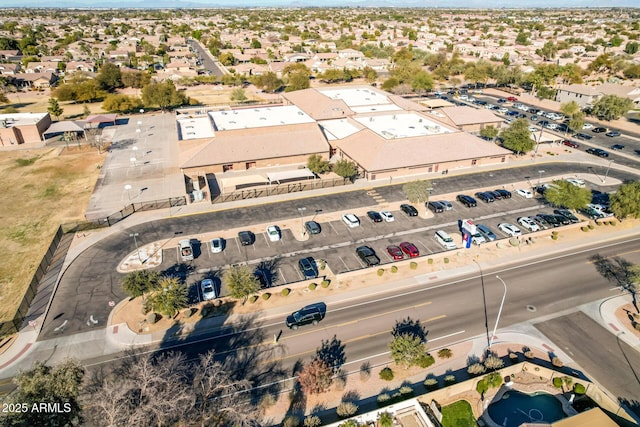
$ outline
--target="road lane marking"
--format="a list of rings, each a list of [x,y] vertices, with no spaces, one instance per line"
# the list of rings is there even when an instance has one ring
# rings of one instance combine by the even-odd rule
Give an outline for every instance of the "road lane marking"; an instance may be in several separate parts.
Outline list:
[[[612,259],[625,255],[632,254],[640,252],[640,249],[637,250],[629,251],[614,255],[606,257],[603,257],[603,259],[609,260],[607,259]],[[589,260],[585,262],[587,263],[585,264],[593,264],[597,261]]]

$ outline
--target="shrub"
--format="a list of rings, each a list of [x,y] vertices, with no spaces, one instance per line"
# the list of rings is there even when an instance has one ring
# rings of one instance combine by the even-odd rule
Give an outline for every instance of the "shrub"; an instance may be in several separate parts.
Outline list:
[[[290,289],[288,288],[286,288],[281,291],[282,296],[286,296],[285,297],[289,295],[290,293]]]
[[[395,266],[392,266],[390,270],[392,273],[396,273],[398,271],[398,267],[394,265]]]
[[[585,226],[583,226],[579,229],[581,229],[581,231],[585,232],[589,231],[589,228]]]
[[[192,308],[188,308],[184,310],[183,311],[183,317],[188,318],[190,318],[193,314],[194,313]]]
[[[591,230],[595,228],[593,224],[591,223],[589,223],[588,226],[589,229]]]
[[[261,295],[262,299],[266,301],[267,300],[271,297],[271,294],[269,293],[265,293]]]
[[[393,380],[394,376],[394,374],[391,368],[387,367],[385,367],[380,371],[379,375],[380,379],[387,381],[389,381]]]
[[[309,415],[304,419],[303,423],[304,427],[320,427],[322,423],[320,418],[316,415]]]
[[[336,390],[341,391],[345,389],[347,381],[347,379],[345,375],[339,375],[335,378],[334,382],[336,387]]]
[[[452,357],[452,352],[451,350],[447,348],[443,348],[443,349],[438,350],[437,354],[440,359],[448,359]]]
[[[360,379],[363,383],[364,382],[368,381],[371,376],[371,372],[370,363],[368,362],[364,362],[361,366],[359,371]]]
[[[435,361],[434,357],[427,353],[422,354],[417,360],[417,365],[422,368],[426,368],[434,364],[436,362]]]
[[[610,225],[615,226],[616,226],[616,222],[612,220],[612,221],[609,222]]]
[[[378,395],[376,401],[379,407],[385,406],[386,405],[390,403],[391,397],[389,394],[385,393],[382,393]]]
[[[429,265],[433,264],[433,262],[434,262],[432,258],[429,258],[427,261]]]
[[[153,311],[146,316],[146,320],[148,324],[155,324],[159,319],[159,315]]]
[[[504,366],[504,363],[502,359],[494,355],[488,355],[484,361],[484,365],[486,368],[491,370],[500,369]]]
[[[399,393],[405,398],[409,396],[413,396],[414,392],[412,388],[408,386],[403,386],[399,388]]]
[[[328,288],[330,284],[330,281],[328,280],[323,280],[321,283],[321,287],[324,288]]]
[[[485,378],[478,381],[478,382],[476,385],[476,391],[481,395],[482,395],[488,391],[489,387],[488,383]]]
[[[552,382],[553,382],[554,387],[559,388],[561,388],[563,384],[562,378],[558,377],[554,377]]]
[[[249,298],[249,302],[253,304],[254,303],[257,301],[258,297],[257,295],[253,295]]]
[[[446,385],[451,385],[456,383],[457,381],[454,375],[450,374],[444,377],[444,381]]]
[[[381,268],[377,270],[377,274],[378,276],[382,276],[384,274],[384,270],[385,269]]]
[[[635,323],[635,324],[634,328],[638,331],[640,331],[640,323]]]
[[[410,261],[410,269],[412,270],[416,270],[418,266],[417,262],[412,261],[411,263]]]
[[[429,378],[425,379],[424,384],[425,388],[429,391],[431,391],[435,390],[439,388],[439,384],[437,378],[433,377],[427,377]]]
[[[583,384],[579,383],[575,383],[573,389],[574,393],[581,395],[583,395],[586,391],[586,390]]]
[[[319,267],[320,270],[324,270],[326,267],[326,261],[324,260],[317,260],[316,263]]]
[[[310,283],[308,287],[308,289],[312,291],[316,289],[317,285],[316,283]]]
[[[558,234],[552,234],[551,239],[555,241],[556,240],[558,240]]]
[[[336,412],[339,417],[343,418],[347,418],[352,416],[356,414],[358,409],[357,405],[351,402],[341,402],[339,406],[337,407]]]
[[[299,427],[300,425],[300,418],[294,415],[288,415],[283,421],[283,427]]]
[[[527,359],[532,359],[534,358],[534,354],[533,351],[529,350],[525,352],[524,355]]]
[[[514,352],[510,352],[509,355],[510,360],[514,363],[517,363],[519,359],[519,358],[518,354]]]
[[[502,376],[497,372],[493,372],[489,374],[485,377],[485,378],[489,386],[494,388],[498,387],[502,384],[503,380]]]
[[[480,375],[486,372],[486,368],[483,364],[479,363],[473,363],[472,365],[468,366],[467,371],[469,375]]]
[[[260,400],[259,404],[260,408],[265,409],[266,409],[275,405],[277,401],[273,394],[269,393],[266,393]]]
[[[560,368],[563,367],[563,363],[560,358],[556,357],[553,357],[551,361],[553,366]]]
[[[450,260],[449,259],[448,257],[445,257],[443,260],[445,264],[448,264]]]

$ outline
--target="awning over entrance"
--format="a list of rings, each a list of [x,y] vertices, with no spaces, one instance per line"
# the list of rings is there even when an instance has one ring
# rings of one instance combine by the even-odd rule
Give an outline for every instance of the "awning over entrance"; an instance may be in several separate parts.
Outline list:
[[[274,183],[275,182],[279,184],[283,181],[288,181],[300,179],[311,179],[315,178],[315,174],[306,168],[301,168],[303,169],[299,169],[284,171],[267,173],[267,176],[270,183]]]
[[[262,185],[270,183],[264,176],[258,175],[250,175],[230,177],[223,177],[219,174],[217,174],[216,177],[221,187],[222,193],[230,192],[250,186],[255,185]]]

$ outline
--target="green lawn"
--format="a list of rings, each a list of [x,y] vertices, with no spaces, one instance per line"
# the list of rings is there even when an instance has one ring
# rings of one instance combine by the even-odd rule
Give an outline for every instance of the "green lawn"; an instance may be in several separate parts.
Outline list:
[[[476,419],[474,417],[470,404],[464,400],[460,400],[442,408],[442,416],[443,414],[442,423],[443,427],[477,427]]]

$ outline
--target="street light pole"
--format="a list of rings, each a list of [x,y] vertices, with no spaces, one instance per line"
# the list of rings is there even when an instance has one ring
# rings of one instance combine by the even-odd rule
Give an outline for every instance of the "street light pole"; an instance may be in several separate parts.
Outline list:
[[[486,298],[483,272],[480,263],[475,258],[471,260],[478,266],[480,274],[481,286],[483,299],[483,303],[485,323],[485,327],[487,338],[487,343],[490,348],[491,344],[489,335],[488,316],[487,311]]]
[[[301,221],[301,235],[303,238],[306,234],[304,226],[304,218],[303,214],[305,210],[306,212],[306,207],[298,207],[297,209],[299,213]]]
[[[137,236],[139,236],[139,233],[133,233],[129,235],[129,237],[133,237],[134,241],[134,245],[135,245],[138,257],[140,262],[142,263],[142,261],[139,249],[137,242]]]
[[[602,181],[603,185],[605,183],[608,176],[608,175],[611,165],[615,160],[612,159],[611,161],[610,159],[606,172]]]
[[[507,289],[506,283],[497,274],[496,277],[504,286],[504,291],[501,302],[496,320],[496,321],[492,335],[489,342],[489,348],[491,348],[494,339],[498,324],[506,297]]]
[[[539,174],[538,187],[540,187],[541,181],[541,175],[546,172],[543,170],[539,170],[538,173]]]

